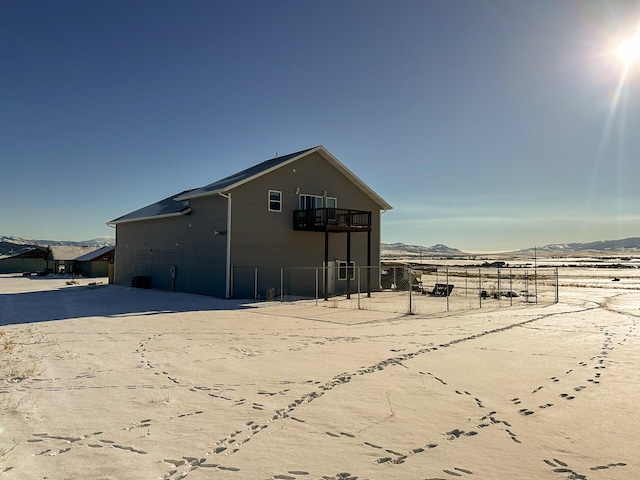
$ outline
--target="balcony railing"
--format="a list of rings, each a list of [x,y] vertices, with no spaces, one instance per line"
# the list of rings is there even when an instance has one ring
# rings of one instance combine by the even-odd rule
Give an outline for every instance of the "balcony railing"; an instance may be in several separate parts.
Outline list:
[[[311,231],[367,231],[371,230],[371,211],[364,211],[326,207],[328,208],[320,208],[294,211],[294,230]]]

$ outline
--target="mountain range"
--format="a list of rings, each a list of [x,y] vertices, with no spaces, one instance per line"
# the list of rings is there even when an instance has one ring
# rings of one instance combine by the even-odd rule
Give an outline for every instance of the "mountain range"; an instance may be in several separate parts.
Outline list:
[[[10,236],[0,236],[0,255],[4,255],[25,247],[33,247],[37,246],[41,247],[56,246],[95,246],[96,249],[105,246],[111,246],[115,245],[115,238],[111,237],[101,237],[89,240],[81,241],[40,240],[34,239],[27,239]]]
[[[604,252],[621,251],[633,252],[640,254],[640,237],[632,237],[627,239],[599,241],[583,243],[549,244],[544,246],[534,247],[517,251],[511,253],[533,254],[534,250],[539,253],[560,254],[578,253],[588,251]],[[80,246],[95,246],[96,248],[115,245],[115,237],[100,237],[83,241],[71,241],[27,239],[10,236],[0,236],[0,255],[28,246],[55,246],[59,245]],[[431,246],[411,245],[400,243],[381,243],[381,254],[384,258],[404,256],[414,257],[419,256],[458,256],[469,255],[469,253],[441,244]]]
[[[526,254],[533,255],[535,251],[539,254],[575,254],[587,252],[597,252],[601,253],[614,252],[621,252],[632,253],[640,255],[640,237],[632,237],[625,239],[589,242],[583,243],[551,244],[509,252],[513,254]],[[381,243],[381,254],[383,258],[388,258],[430,256],[449,256],[453,257],[470,255],[471,254],[439,243],[430,247],[415,245],[409,245],[402,243],[397,243],[389,244]]]

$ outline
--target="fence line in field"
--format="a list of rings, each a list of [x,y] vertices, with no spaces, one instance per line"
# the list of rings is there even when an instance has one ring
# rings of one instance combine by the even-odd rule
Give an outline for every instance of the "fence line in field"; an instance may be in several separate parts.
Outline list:
[[[231,267],[232,298],[249,298],[260,301],[310,301],[315,305],[331,307],[385,311],[407,314],[424,314],[477,309],[489,306],[496,308],[522,304],[555,303],[559,301],[558,268],[531,268],[441,267],[431,266],[420,268],[402,266],[362,267],[345,266],[341,267],[281,268],[265,268]]]

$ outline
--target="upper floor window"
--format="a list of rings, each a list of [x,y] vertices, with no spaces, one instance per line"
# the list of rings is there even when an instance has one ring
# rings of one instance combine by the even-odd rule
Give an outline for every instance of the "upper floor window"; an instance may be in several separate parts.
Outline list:
[[[299,210],[307,210],[321,208],[325,207],[332,208],[337,208],[337,199],[334,197],[324,197],[315,195],[301,194],[299,197]]]
[[[269,194],[268,209],[269,211],[280,212],[282,211],[282,191],[269,190]]]
[[[309,210],[323,207],[323,197],[314,195],[301,194],[299,198],[299,210]]]

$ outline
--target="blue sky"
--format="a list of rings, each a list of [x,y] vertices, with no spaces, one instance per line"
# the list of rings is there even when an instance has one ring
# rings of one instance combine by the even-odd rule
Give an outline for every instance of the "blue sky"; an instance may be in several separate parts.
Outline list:
[[[591,241],[640,236],[640,65],[632,65],[621,84],[623,65],[612,52],[620,42],[634,35],[640,21],[640,2],[547,0],[527,1],[446,0],[252,1],[2,1],[0,6],[0,235],[76,240],[115,234],[105,222],[189,187],[199,187],[271,157],[322,144],[395,208],[383,214],[382,241],[429,245],[441,243],[464,250],[516,249],[554,243]]]

